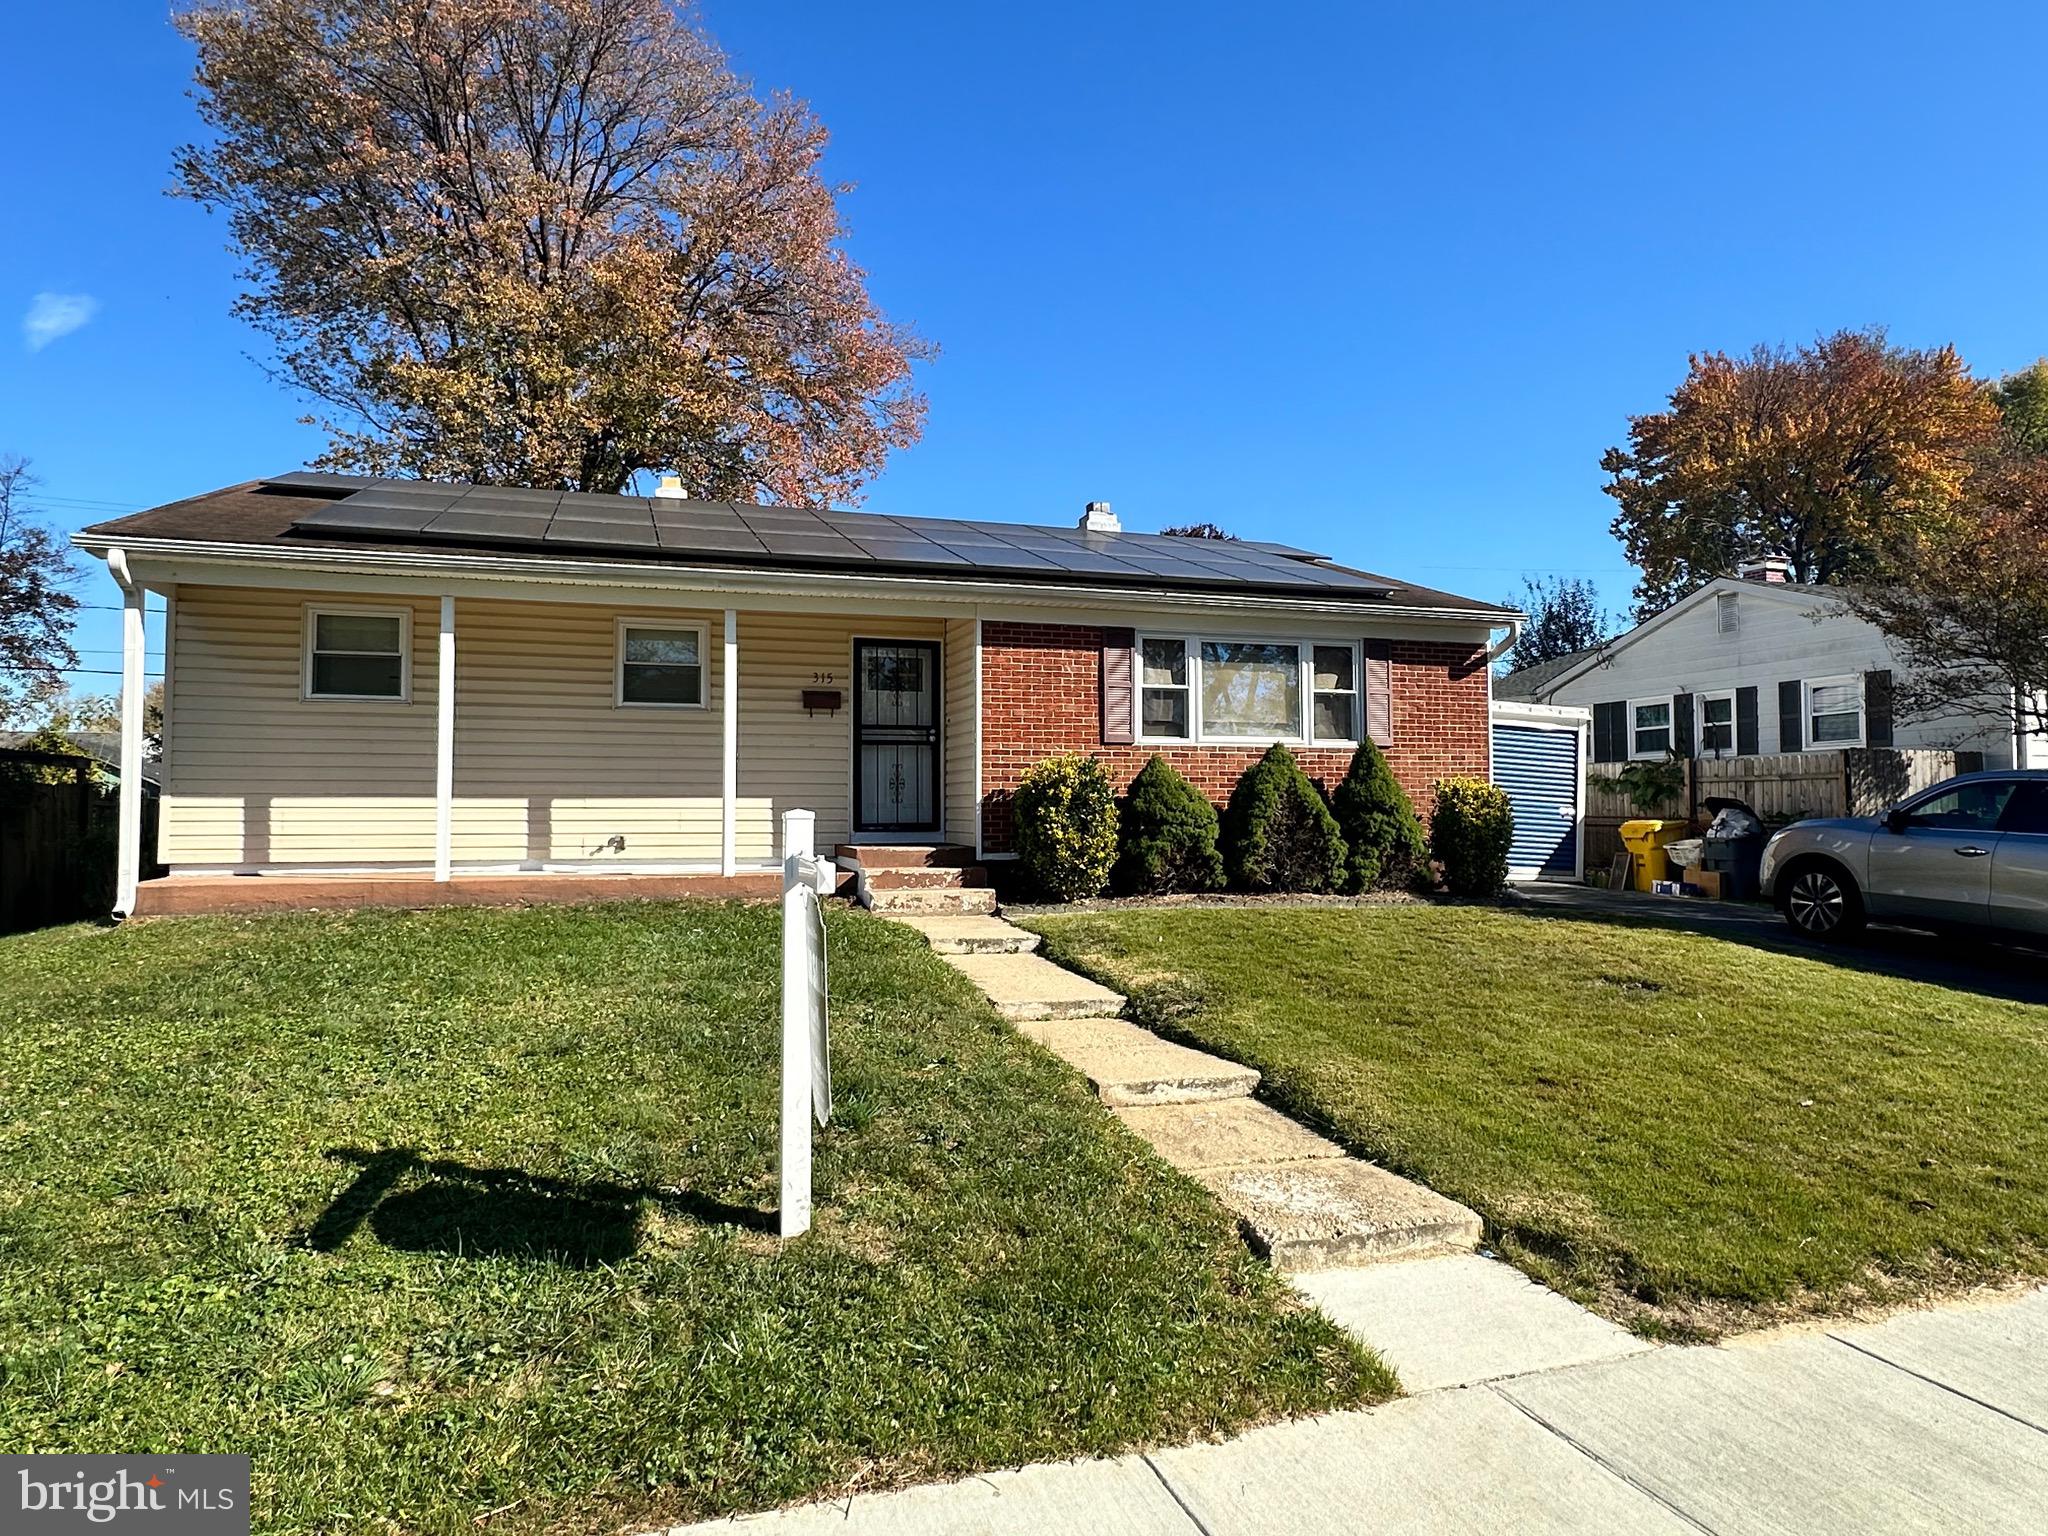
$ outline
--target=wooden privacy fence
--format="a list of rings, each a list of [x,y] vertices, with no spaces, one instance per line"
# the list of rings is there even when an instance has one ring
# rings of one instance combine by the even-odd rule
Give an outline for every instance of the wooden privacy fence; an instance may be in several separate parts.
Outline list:
[[[1614,779],[1627,764],[1595,763],[1590,770],[1585,825],[1587,870],[1604,869],[1621,849],[1618,828],[1623,821],[1647,817],[1704,823],[1711,818],[1704,802],[1719,797],[1743,802],[1770,827],[1808,818],[1878,814],[1900,800],[1956,774],[1982,768],[1982,753],[1924,749],[1863,748],[1690,760],[1684,762],[1684,784],[1677,794],[1653,809],[1637,809]]]
[[[116,857],[116,797],[98,787],[93,760],[66,754],[20,749],[0,749],[0,934],[105,914],[113,902]],[[143,855],[145,866],[154,866],[156,796],[148,793],[143,806]]]

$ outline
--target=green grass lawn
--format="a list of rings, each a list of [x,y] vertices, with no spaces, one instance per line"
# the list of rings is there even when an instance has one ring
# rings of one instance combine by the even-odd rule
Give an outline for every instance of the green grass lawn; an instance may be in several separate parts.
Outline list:
[[[1650,1333],[1705,1336],[1779,1317],[2007,1275],[2048,1273],[2048,1009],[1879,975],[1825,955],[1778,952],[1664,928],[1530,916],[1489,908],[1415,905],[1373,909],[1138,912],[1034,918],[1052,953],[1131,991],[1141,1019],[1264,1072],[1263,1094],[1347,1144],[1472,1206],[1488,1221],[1489,1239],[1530,1272]]]
[[[1246,1255],[1222,1212],[1121,1130],[1070,1072],[1013,1033],[909,931],[854,914],[832,918],[836,1121],[817,1141],[817,1230],[784,1249],[768,1232],[775,1195],[777,912],[761,907],[632,904],[586,909],[185,920],[0,938],[0,1444],[8,1449],[250,1451],[259,1530],[604,1530],[1035,1459],[1107,1451],[1387,1396],[1392,1379]]]

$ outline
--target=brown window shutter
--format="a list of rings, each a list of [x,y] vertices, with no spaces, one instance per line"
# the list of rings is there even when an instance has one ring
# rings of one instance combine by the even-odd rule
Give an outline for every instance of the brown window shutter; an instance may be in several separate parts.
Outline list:
[[[1109,745],[1132,744],[1135,739],[1135,631],[1128,628],[1105,628],[1102,634],[1102,670],[1101,674],[1102,742]]]
[[[1362,642],[1365,723],[1367,736],[1376,744],[1384,748],[1391,743],[1391,640],[1368,638]]]

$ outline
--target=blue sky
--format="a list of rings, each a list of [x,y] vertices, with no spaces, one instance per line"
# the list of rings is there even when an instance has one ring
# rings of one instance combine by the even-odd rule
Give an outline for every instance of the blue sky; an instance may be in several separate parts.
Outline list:
[[[1881,322],[1908,344],[1956,343],[1979,373],[1999,374],[2048,351],[2048,212],[2037,101],[2048,14],[2032,4],[1635,7],[1055,4],[1026,7],[709,0],[705,19],[759,88],[805,96],[833,131],[832,173],[859,184],[845,204],[852,245],[886,311],[937,341],[926,436],[871,487],[865,505],[890,512],[1066,522],[1090,499],[1110,499],[1130,528],[1209,518],[1242,534],[1308,543],[1368,568],[1485,597],[1512,593],[1523,571],[1590,575],[1618,608],[1633,579],[1610,536],[1598,457],[1681,378],[1686,354]],[[302,463],[323,441],[252,358],[260,342],[228,313],[237,288],[220,221],[163,195],[172,148],[198,130],[185,91],[190,61],[159,3],[15,8],[0,53],[0,175],[12,238],[0,243],[0,448],[33,459],[50,513],[68,526]],[[79,639],[87,669],[116,665],[112,583],[94,573]]]

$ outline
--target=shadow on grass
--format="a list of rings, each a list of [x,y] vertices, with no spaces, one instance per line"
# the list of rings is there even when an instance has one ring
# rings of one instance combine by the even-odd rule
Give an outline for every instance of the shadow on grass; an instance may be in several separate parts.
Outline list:
[[[365,1224],[379,1242],[393,1249],[474,1257],[524,1257],[582,1269],[618,1262],[632,1255],[638,1245],[640,1209],[650,1203],[706,1225],[728,1225],[771,1234],[777,1227],[773,1213],[727,1203],[699,1193],[602,1181],[568,1181],[510,1168],[480,1167],[449,1159],[429,1159],[410,1149],[368,1150],[337,1147],[326,1154],[331,1160],[359,1165],[361,1172],[331,1203],[305,1235],[306,1244],[322,1252],[336,1251]]]
[[[1828,945],[1800,935],[1769,907],[1757,904],[1711,903],[1559,885],[1546,888],[1525,888],[1510,910],[1524,915],[1605,923],[1620,927],[1661,928],[1692,932],[1761,950],[1795,955],[1854,971],[1927,983],[1986,997],[2031,1004],[2048,1004],[2048,962],[2040,952],[1997,944],[1971,934],[1942,934],[1876,925],[1852,941]]]

